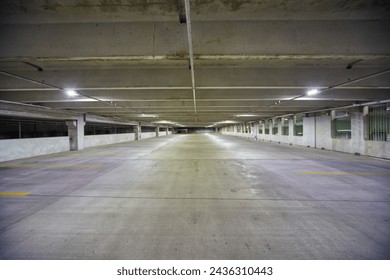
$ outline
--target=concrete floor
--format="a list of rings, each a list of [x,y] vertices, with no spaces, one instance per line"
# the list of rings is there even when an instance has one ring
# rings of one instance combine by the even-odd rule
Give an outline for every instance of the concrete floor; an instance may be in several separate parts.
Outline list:
[[[177,135],[140,141],[0,163],[0,259],[390,259],[390,161],[319,150],[268,143],[217,135]]]

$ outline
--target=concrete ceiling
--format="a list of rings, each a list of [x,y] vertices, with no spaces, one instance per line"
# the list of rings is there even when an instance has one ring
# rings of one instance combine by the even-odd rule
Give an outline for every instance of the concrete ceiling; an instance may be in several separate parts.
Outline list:
[[[191,30],[194,62],[194,89],[191,74],[187,25],[179,22],[178,1],[184,6],[184,0],[155,1],[127,0],[101,0],[67,1],[21,0],[17,1],[3,0],[0,4],[0,100],[32,104],[87,113],[124,120],[151,122],[166,120],[188,126],[205,126],[226,120],[243,121],[257,120],[275,116],[332,108],[373,101],[390,99],[390,60],[390,1],[384,0],[316,0],[218,0],[214,1],[190,0]],[[326,90],[315,96],[305,96],[307,89],[315,87]],[[60,88],[78,89],[79,96],[69,97]]]

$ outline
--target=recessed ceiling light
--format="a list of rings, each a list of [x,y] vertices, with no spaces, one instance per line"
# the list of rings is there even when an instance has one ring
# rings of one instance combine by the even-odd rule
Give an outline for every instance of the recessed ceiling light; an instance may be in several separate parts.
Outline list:
[[[312,89],[311,89],[307,91],[307,95],[315,95],[319,93],[319,90],[314,88]]]
[[[67,95],[72,97],[73,96],[77,96],[78,94],[76,90],[71,89],[67,89],[66,92]]]

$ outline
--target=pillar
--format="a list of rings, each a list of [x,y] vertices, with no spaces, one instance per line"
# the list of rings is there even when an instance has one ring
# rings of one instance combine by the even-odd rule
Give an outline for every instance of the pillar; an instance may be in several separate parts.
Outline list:
[[[259,123],[255,123],[253,124],[254,134],[254,139],[258,140],[256,139],[258,139],[259,129]]]
[[[169,127],[166,127],[166,135],[169,135]]]
[[[364,106],[363,109],[363,132],[364,138],[365,140],[369,140],[370,136],[369,117],[369,106]]]
[[[159,128],[161,127],[157,126],[155,129],[156,135],[156,137],[159,137]]]
[[[66,125],[68,126],[68,130],[70,149],[71,151],[80,150],[84,149],[84,136],[85,116],[83,115],[79,117],[78,116],[77,120],[72,120],[66,121]]]
[[[141,124],[139,124],[135,126],[134,129],[135,136],[135,140],[141,140],[141,130],[142,132]]]

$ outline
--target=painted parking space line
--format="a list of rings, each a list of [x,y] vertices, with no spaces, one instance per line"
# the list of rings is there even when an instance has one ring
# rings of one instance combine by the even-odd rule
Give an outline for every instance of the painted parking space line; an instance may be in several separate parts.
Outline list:
[[[303,171],[301,172],[297,172],[297,174],[306,175],[390,175],[390,172],[350,172],[326,172],[308,171]]]
[[[52,169],[71,168],[100,168],[103,166],[100,164],[48,164],[33,163],[29,164],[0,164],[0,168],[47,168]]]
[[[31,193],[27,192],[0,192],[0,197],[7,197],[22,196],[27,196]]]
[[[98,153],[91,154],[93,153],[81,153],[79,154],[74,154],[58,155],[46,156],[44,157],[51,158],[69,158],[86,157],[108,157],[113,156],[117,157],[126,156],[123,154],[118,154],[114,153],[110,154]]]

